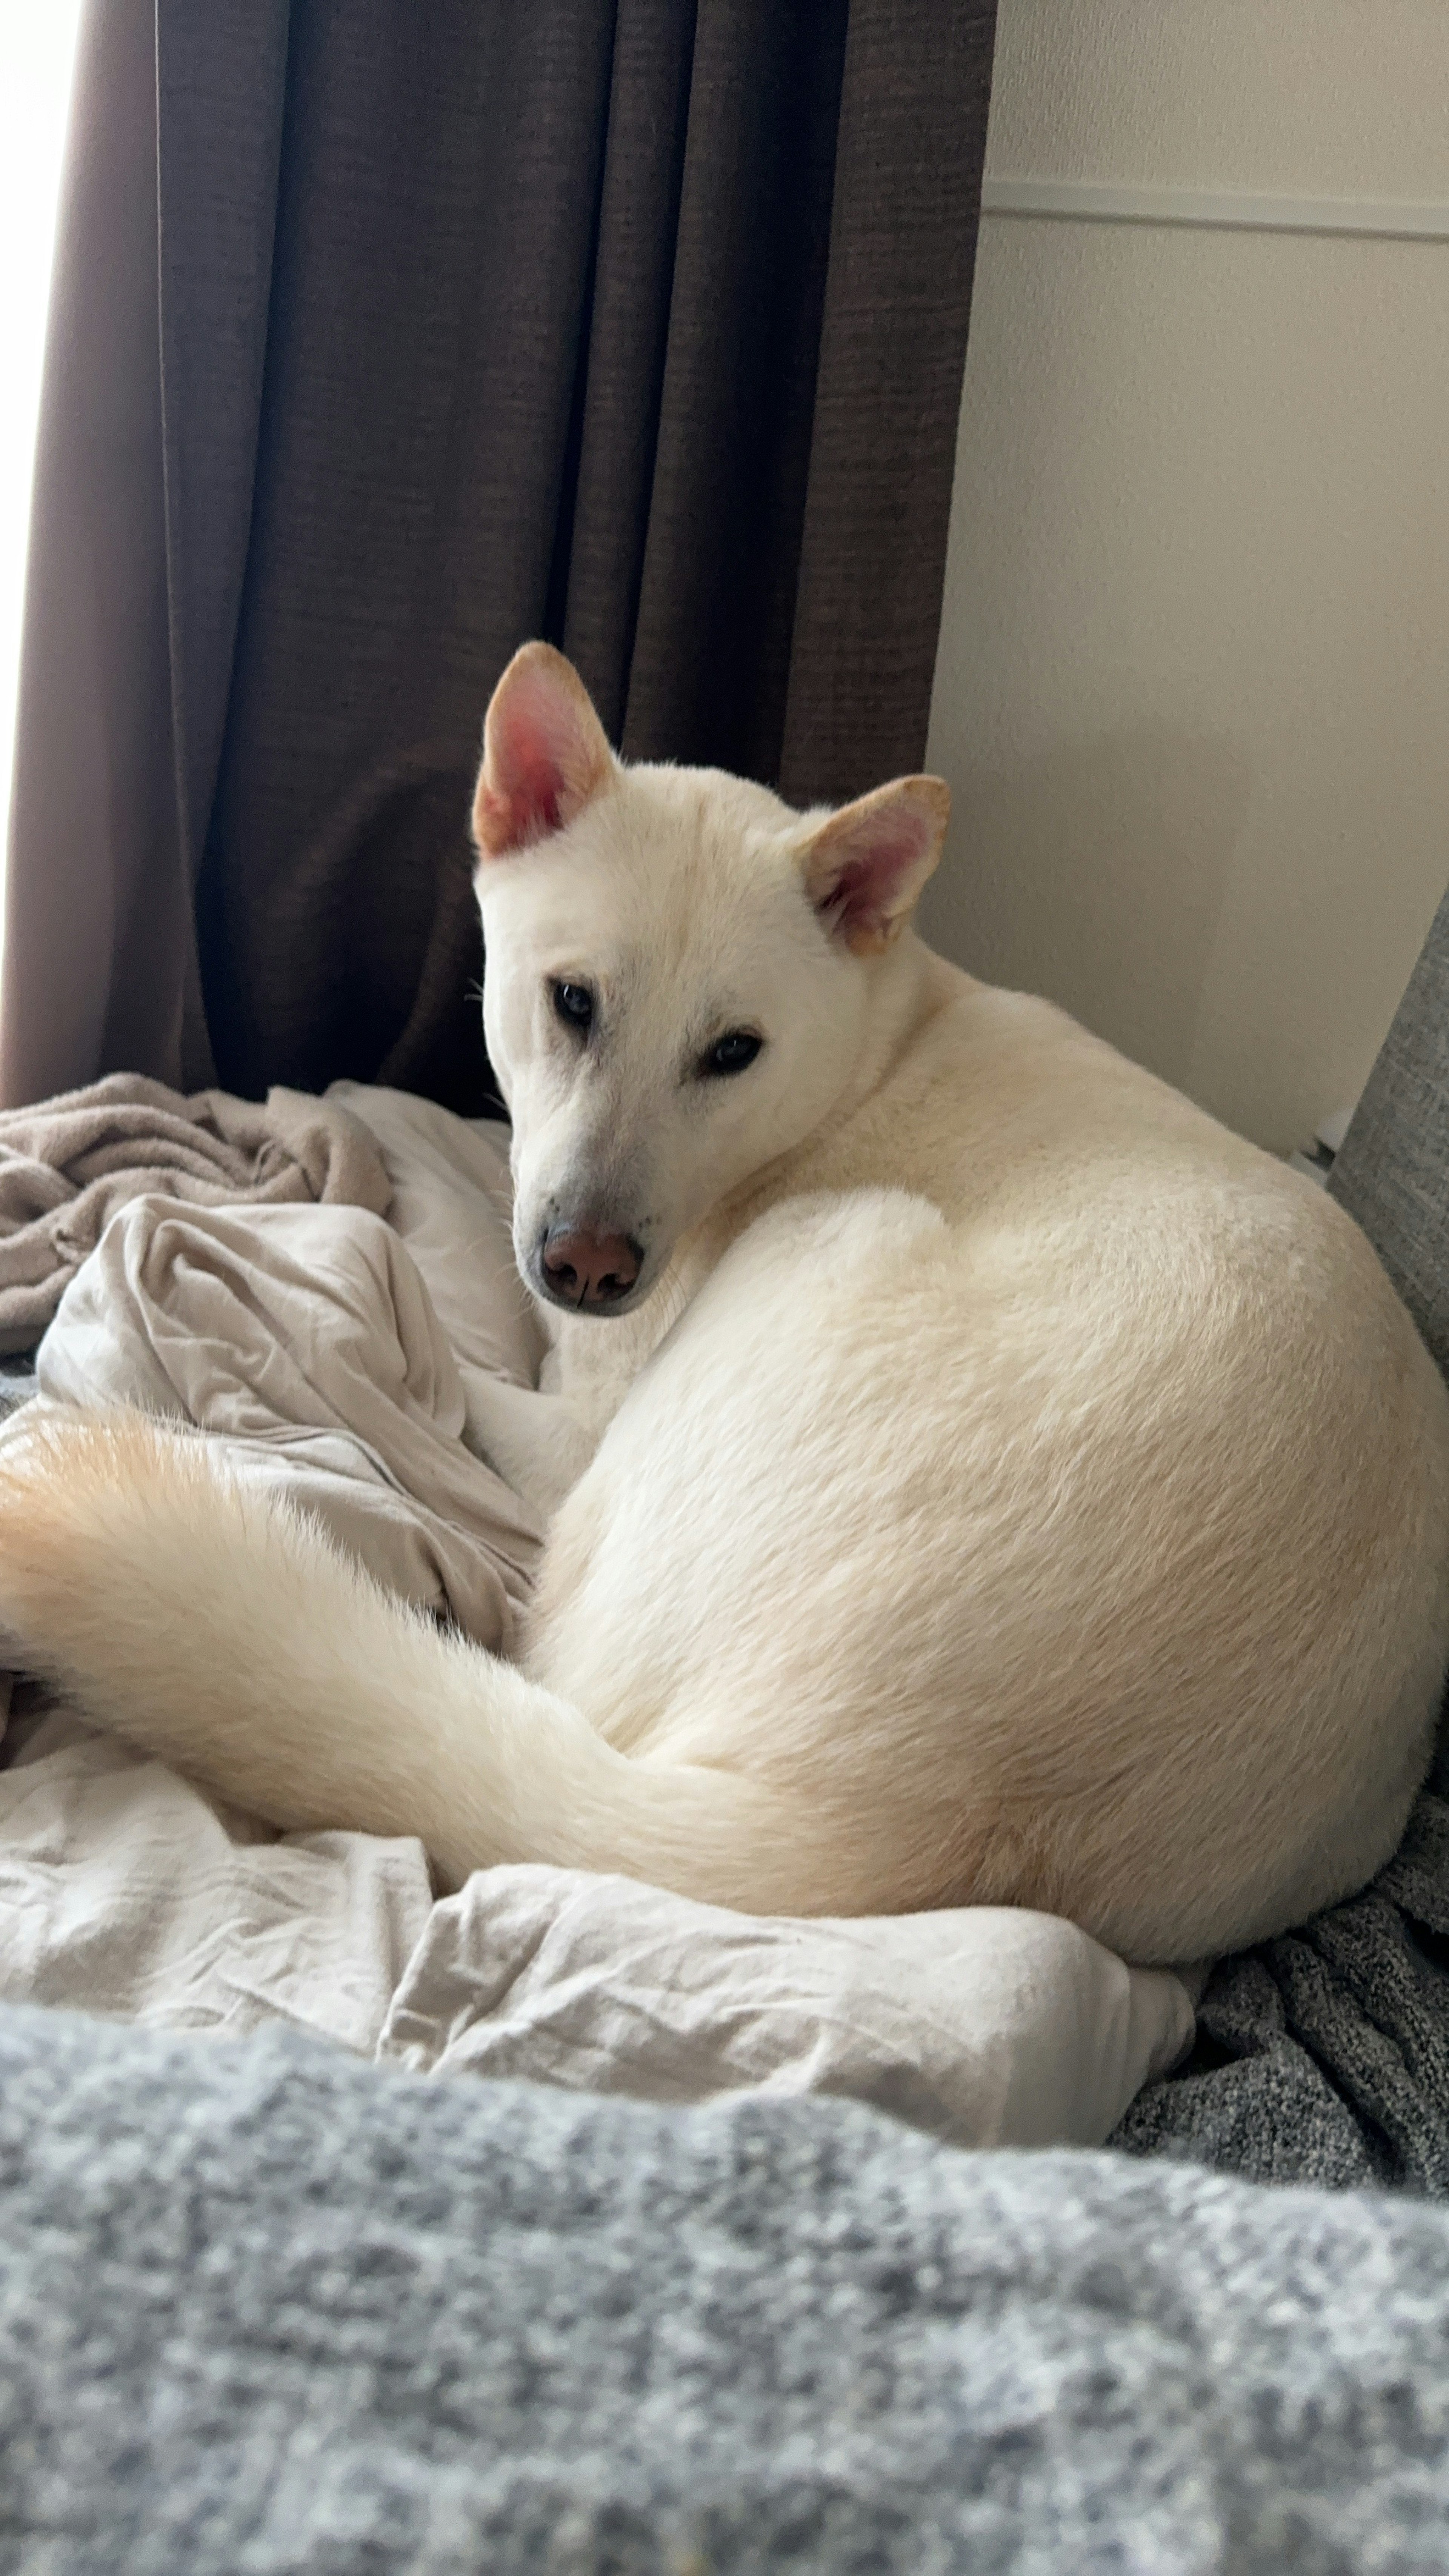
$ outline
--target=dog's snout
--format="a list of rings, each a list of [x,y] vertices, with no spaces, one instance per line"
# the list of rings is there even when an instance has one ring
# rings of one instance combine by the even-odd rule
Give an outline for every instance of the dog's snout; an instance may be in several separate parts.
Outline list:
[[[541,1266],[550,1293],[559,1300],[589,1311],[606,1311],[626,1298],[638,1281],[643,1258],[642,1247],[631,1238],[615,1233],[602,1233],[583,1226],[558,1225],[549,1230],[542,1245]]]

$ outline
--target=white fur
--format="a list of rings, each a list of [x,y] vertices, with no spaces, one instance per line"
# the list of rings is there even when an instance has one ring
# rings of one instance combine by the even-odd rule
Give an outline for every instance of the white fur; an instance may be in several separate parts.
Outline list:
[[[495,699],[480,810],[488,1042],[513,1114],[517,1251],[529,1279],[548,1224],[587,1222],[632,1236],[645,1261],[628,1313],[553,1317],[552,1525],[521,1673],[398,1609],[304,1527],[229,1490],[200,1447],[133,1422],[56,1428],[0,1465],[0,1614],[97,1717],[277,1822],[420,1831],[446,1876],[518,1858],[618,1869],[754,1911],[869,1912],[977,1901],[1056,1910],[1135,1960],[1183,1960],[1268,1934],[1361,1884],[1394,1846],[1427,1763],[1449,1648],[1449,1397],[1365,1239],[1335,1205],[1042,1002],[985,988],[926,951],[905,920],[944,819],[939,787],[910,781],[829,824],[721,774],[618,766],[566,666],[529,647]],[[508,689],[542,705],[568,789],[540,821],[507,776]],[[736,1025],[765,1036],[759,1062],[727,1081],[699,1078],[700,1049]],[[551,1006],[557,978],[598,995],[597,1025],[583,1045]],[[500,1464],[520,1466],[528,1446],[507,1393],[487,1429]],[[876,869],[853,916],[837,850],[849,843]]]

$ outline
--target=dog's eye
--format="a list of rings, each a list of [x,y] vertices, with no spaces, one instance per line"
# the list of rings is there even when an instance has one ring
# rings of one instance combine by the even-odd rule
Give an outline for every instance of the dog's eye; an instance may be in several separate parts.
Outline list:
[[[594,1007],[593,995],[586,986],[566,981],[555,981],[552,988],[553,1002],[556,1014],[564,1023],[582,1034],[588,1030],[592,1022]]]
[[[740,1030],[727,1033],[706,1052],[700,1067],[701,1073],[708,1076],[727,1076],[743,1072],[760,1054],[763,1041],[757,1033]]]

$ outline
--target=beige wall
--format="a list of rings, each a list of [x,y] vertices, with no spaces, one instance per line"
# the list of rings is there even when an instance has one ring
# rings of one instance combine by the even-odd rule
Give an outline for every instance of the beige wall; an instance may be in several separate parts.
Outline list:
[[[928,936],[987,977],[1045,991],[1247,1132],[1284,1151],[1360,1088],[1449,875],[1449,241],[988,215],[983,219],[928,760],[956,791],[951,846],[922,913]],[[1410,202],[1415,224],[1449,228],[1449,7],[1444,0],[1002,0],[987,178],[1165,191],[1160,214],[1231,212],[1224,195],[1323,200]]]

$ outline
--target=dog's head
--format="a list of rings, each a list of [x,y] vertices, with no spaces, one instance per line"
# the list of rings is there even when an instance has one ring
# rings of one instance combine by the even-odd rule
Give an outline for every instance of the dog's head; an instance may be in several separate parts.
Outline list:
[[[529,644],[511,662],[491,701],[473,817],[486,954],[484,1018],[490,1056],[513,1121],[514,1241],[521,1274],[540,1297],[596,1315],[627,1312],[657,1284],[675,1244],[719,1203],[816,1129],[847,1090],[865,1047],[877,981],[939,855],[950,799],[939,779],[900,779],[836,813],[799,814],[768,790],[717,771],[620,763],[572,666],[549,646]]]

